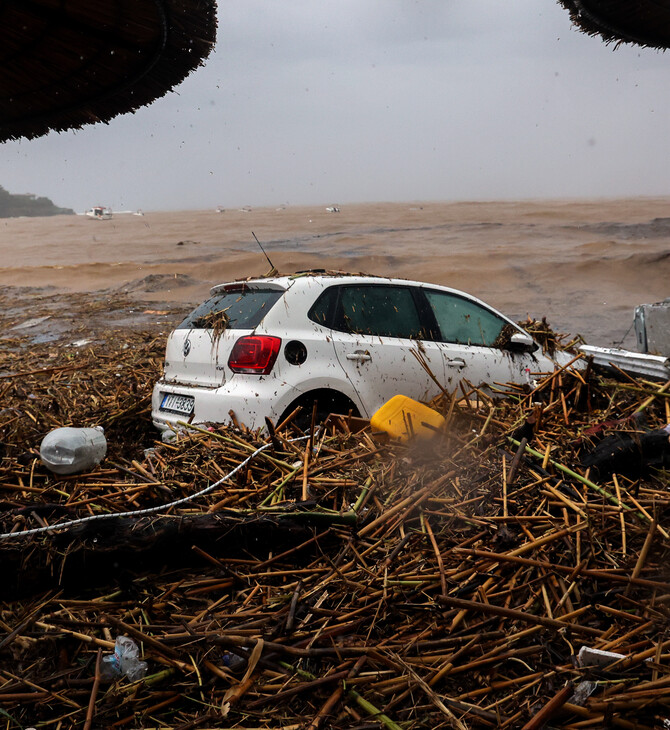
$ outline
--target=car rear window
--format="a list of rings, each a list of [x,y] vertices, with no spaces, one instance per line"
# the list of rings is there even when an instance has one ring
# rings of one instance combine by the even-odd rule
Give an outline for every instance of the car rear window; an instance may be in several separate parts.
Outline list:
[[[200,304],[176,329],[217,329],[221,328],[240,329],[252,329],[257,326],[284,292],[280,290],[260,289],[248,289],[241,291],[219,292]]]

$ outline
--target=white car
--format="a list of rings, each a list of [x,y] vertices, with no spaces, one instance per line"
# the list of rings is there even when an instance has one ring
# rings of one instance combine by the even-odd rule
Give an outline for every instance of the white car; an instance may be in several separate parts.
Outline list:
[[[555,361],[543,355],[531,336],[499,312],[463,292],[432,284],[369,276],[308,272],[295,275],[227,283],[213,287],[210,298],[200,305],[168,336],[163,378],[154,387],[151,418],[160,430],[180,421],[226,423],[233,417],[250,428],[264,427],[266,417],[276,425],[299,406],[311,417],[314,400],[321,415],[331,412],[350,413],[367,418],[397,393],[426,402],[440,393],[436,380],[451,393],[463,378],[475,386],[530,382],[531,374],[554,371]],[[434,379],[418,359],[424,358]]]

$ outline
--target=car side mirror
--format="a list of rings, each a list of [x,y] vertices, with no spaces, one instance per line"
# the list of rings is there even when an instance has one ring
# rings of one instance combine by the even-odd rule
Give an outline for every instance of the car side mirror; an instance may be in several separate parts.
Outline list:
[[[516,352],[524,352],[531,353],[538,349],[538,345],[528,333],[516,331],[512,334],[507,345],[507,349]]]

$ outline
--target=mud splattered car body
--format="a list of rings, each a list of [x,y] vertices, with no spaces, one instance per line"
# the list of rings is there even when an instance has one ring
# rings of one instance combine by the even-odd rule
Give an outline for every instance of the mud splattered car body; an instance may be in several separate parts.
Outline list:
[[[232,417],[252,428],[264,426],[266,416],[276,424],[300,405],[311,413],[314,400],[322,411],[351,412],[366,418],[397,393],[426,402],[441,392],[437,382],[452,392],[461,380],[495,389],[507,383],[527,383],[533,373],[552,371],[557,363],[543,354],[531,337],[508,318],[470,295],[442,286],[405,280],[356,275],[310,273],[215,285],[210,298],[191,313],[168,337],[164,374],[153,390],[152,416],[156,427],[163,429],[177,421],[206,422],[228,422]]]

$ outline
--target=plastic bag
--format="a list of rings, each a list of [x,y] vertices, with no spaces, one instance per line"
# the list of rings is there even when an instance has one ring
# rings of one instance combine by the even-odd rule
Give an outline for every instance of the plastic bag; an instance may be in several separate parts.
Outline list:
[[[113,654],[103,656],[101,668],[101,680],[112,682],[125,676],[129,681],[133,682],[145,678],[147,671],[147,663],[139,659],[139,648],[133,639],[126,636],[118,636],[115,643],[115,650]]]

